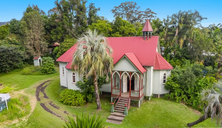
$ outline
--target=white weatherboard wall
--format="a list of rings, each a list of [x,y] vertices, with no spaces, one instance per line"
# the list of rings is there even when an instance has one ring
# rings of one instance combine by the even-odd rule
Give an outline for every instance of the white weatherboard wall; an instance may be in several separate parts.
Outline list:
[[[163,83],[163,76],[165,72],[166,74],[166,76],[169,77],[171,73],[171,70],[154,70],[153,73],[153,94],[163,94],[170,93],[168,92],[170,91],[165,89],[165,85]]]
[[[122,59],[117,63],[113,69],[115,71],[124,71],[137,72],[137,68],[136,70],[134,66],[132,66],[132,64],[125,58]]]
[[[78,81],[82,80],[82,77],[78,75],[78,73],[71,70],[67,70],[68,85],[68,89],[77,90],[81,90],[75,85]],[[73,81],[73,73],[75,73],[75,84]]]
[[[41,66],[42,65],[42,60],[40,56],[37,60],[33,60],[34,62],[34,66]],[[39,63],[39,59],[40,61],[41,63]]]
[[[110,83],[102,85],[102,89],[101,87],[100,91],[105,92],[111,92],[111,81]]]
[[[146,79],[146,89],[145,93],[146,91],[145,96],[151,96],[152,94],[153,88],[152,90],[153,86],[153,67],[146,67],[147,72]]]
[[[59,62],[59,66],[60,78],[60,85],[64,87],[68,87],[67,80],[67,76],[66,78],[68,71],[65,67],[67,64],[66,62]],[[63,72],[63,68],[64,70],[64,75]]]

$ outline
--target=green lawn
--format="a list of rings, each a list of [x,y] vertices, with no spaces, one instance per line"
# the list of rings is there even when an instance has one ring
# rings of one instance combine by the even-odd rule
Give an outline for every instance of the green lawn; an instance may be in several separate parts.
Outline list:
[[[42,82],[47,79],[51,79],[52,80],[48,86],[45,91],[49,98],[45,100],[38,102],[35,109],[27,121],[28,122],[21,122],[18,124],[11,125],[10,127],[19,127],[38,128],[42,127],[53,128],[60,128],[64,125],[64,121],[57,117],[45,111],[40,105],[40,103],[46,103],[53,100],[53,103],[60,107],[60,111],[50,106],[47,106],[55,112],[65,118],[68,116],[62,112],[65,111],[74,115],[84,113],[88,113],[91,115],[95,114],[103,116],[104,122],[109,115],[111,107],[110,104],[110,96],[105,96],[101,97],[101,102],[103,110],[99,111],[96,110],[96,103],[89,103],[84,106],[80,107],[73,107],[65,105],[59,102],[59,94],[62,89],[59,84],[59,78],[58,74],[46,75],[21,75],[19,72],[21,71],[15,71],[8,74],[0,74],[0,82],[5,86],[16,86],[17,90],[21,89],[25,89],[27,93],[35,95],[35,87]],[[162,99],[153,98],[151,101],[147,101],[142,104],[140,108],[135,107],[131,107],[128,116],[126,116],[122,124],[118,125],[107,123],[106,122],[106,126],[113,128],[135,128],[133,127],[145,128],[149,127],[162,128],[186,127],[187,123],[194,121],[200,117],[200,115],[196,114],[193,110],[181,104],[175,102]],[[197,125],[197,127],[216,127],[217,125],[209,119],[204,122]],[[41,94],[40,97],[44,97]]]
[[[57,73],[48,75],[23,75],[21,74],[21,70],[15,70],[9,73],[0,74],[0,84],[3,84],[3,86],[15,87],[17,91],[18,90],[19,90],[27,88],[42,80],[50,78],[54,76],[58,76],[59,75],[58,70],[58,68],[55,69],[57,69]]]
[[[147,101],[139,108],[135,107],[131,107],[130,111],[128,116],[126,116],[122,124],[118,125],[107,123],[105,124],[113,128],[131,128],[138,127],[142,128],[153,127],[165,128],[170,127],[168,128],[177,127],[186,127],[187,123],[194,121],[200,117],[200,116],[191,109],[181,104],[175,102],[162,99],[153,98],[151,101]],[[46,93],[55,104],[70,113],[75,114],[73,115],[84,113],[90,113],[91,115],[95,113],[104,117],[104,121],[109,116],[111,107],[110,106],[110,97],[104,96],[106,97],[101,97],[101,101],[103,110],[99,111],[96,110],[96,103],[91,103],[86,105],[82,107],[73,107],[64,105],[58,101],[59,97],[58,98],[59,94],[62,89],[59,85],[59,79],[54,79],[51,83],[46,89]],[[64,122],[52,115],[44,111],[41,106],[37,105],[36,109],[30,118],[27,124],[31,123],[36,125],[27,125],[31,128],[36,126],[40,127],[57,128],[61,127],[64,123]],[[197,125],[196,127],[216,127],[217,125],[209,119],[202,123]]]

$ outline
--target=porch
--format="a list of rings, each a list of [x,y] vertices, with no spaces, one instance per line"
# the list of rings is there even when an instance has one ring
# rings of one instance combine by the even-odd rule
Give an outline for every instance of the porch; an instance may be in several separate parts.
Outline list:
[[[126,97],[131,99],[132,100],[140,100],[144,95],[144,88],[143,84],[144,78],[144,74],[143,74],[139,72],[121,71],[113,71],[111,79],[111,97],[113,98],[122,97]]]

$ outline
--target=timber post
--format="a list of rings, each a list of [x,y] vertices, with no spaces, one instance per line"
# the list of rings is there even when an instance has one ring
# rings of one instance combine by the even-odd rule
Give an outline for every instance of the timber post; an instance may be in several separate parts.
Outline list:
[[[111,103],[111,113],[115,112],[114,111],[114,103]]]
[[[125,108],[124,115],[128,116],[126,115],[128,115],[128,111],[127,106],[129,105],[125,104]]]

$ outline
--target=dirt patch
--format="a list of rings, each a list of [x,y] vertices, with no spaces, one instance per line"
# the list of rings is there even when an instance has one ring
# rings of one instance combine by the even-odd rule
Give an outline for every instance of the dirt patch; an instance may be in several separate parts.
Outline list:
[[[60,107],[56,105],[51,101],[49,103],[53,108],[57,109],[61,108]]]
[[[48,80],[44,82],[38,86],[37,85],[36,92],[36,97],[37,101],[41,101],[39,97],[40,90],[42,92],[42,88],[44,84],[50,81],[51,80]],[[43,92],[44,92],[44,88],[45,89],[44,87]],[[43,93],[44,94],[46,93]],[[44,95],[44,96],[45,96],[46,95]],[[47,98],[47,95],[46,96]]]
[[[44,96],[44,98],[48,99],[50,98],[46,95],[45,90],[45,89],[49,84],[45,86],[40,89]]]
[[[52,111],[47,107],[46,106],[44,103],[40,103],[40,104],[44,110],[56,116],[57,117],[62,118],[60,119],[65,120],[59,115],[58,115]]]

